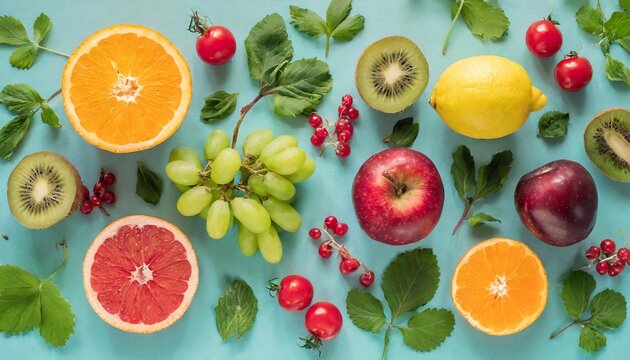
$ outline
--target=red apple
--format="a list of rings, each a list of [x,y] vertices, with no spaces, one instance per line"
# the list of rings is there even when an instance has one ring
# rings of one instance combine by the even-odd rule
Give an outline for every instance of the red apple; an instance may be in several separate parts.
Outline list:
[[[520,180],[515,191],[515,203],[517,211],[524,225],[536,236],[541,240],[551,245],[558,246],[569,246],[585,239],[591,232],[595,224],[598,202],[597,190],[593,179],[589,172],[581,165],[575,162],[567,160],[557,160],[542,166],[523,176]]]
[[[433,162],[426,155],[414,150],[400,147],[386,150],[371,156],[360,168],[353,182],[353,203],[360,226],[374,240],[393,245],[404,245],[419,241],[428,235],[438,222],[443,208],[444,192],[442,180]]]

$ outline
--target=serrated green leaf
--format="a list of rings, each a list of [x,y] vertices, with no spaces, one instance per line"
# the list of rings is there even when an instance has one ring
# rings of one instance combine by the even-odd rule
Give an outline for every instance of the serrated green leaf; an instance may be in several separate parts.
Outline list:
[[[258,311],[258,302],[251,288],[242,280],[236,279],[228,288],[218,301],[217,307],[215,308],[217,328],[221,337],[224,341],[233,336],[239,339],[249,331],[253,325]]]
[[[596,329],[589,326],[583,326],[580,331],[579,346],[587,352],[591,353],[599,351],[606,346],[606,337],[603,333]]]
[[[18,267],[11,265],[0,265],[0,332],[8,334],[17,334],[32,330],[39,327],[41,323],[40,300],[40,295],[38,288],[40,284],[40,279]]]
[[[226,118],[233,112],[236,106],[238,95],[238,93],[230,93],[223,91],[217,91],[204,99],[204,106],[201,111],[201,119],[207,122],[212,122]]]
[[[290,8],[291,23],[295,28],[295,29],[312,37],[316,38],[326,33],[326,23],[318,14],[311,10],[305,8],[301,8],[297,6],[291,5]]]
[[[415,249],[398,255],[387,267],[383,275],[382,286],[383,291],[392,313],[392,322],[401,314],[407,312],[412,311],[429,302],[434,296],[438,286],[440,274],[437,258],[431,249]]]
[[[334,39],[342,41],[349,41],[353,39],[360,31],[364,29],[364,24],[365,20],[364,16],[360,15],[355,15],[347,18],[335,28],[331,35]]]
[[[14,68],[21,69],[30,69],[32,66],[35,60],[38,48],[32,44],[27,46],[19,47],[12,53],[9,59],[10,63]]]
[[[451,168],[451,172],[455,188],[461,198],[465,199],[469,197],[475,186],[475,166],[474,159],[472,156],[468,147],[462,145],[456,149],[456,150],[453,154],[453,160]]]
[[[61,128],[58,117],[54,111],[50,106],[47,101],[42,101],[40,105],[41,105],[41,118],[44,123],[54,128]]]
[[[351,11],[352,7],[352,0],[331,0],[331,3],[330,3],[326,13],[327,33],[330,34],[348,17]]]
[[[604,24],[605,33],[610,42],[612,42],[616,40],[630,35],[630,14],[623,12],[613,12],[608,20]]]
[[[565,308],[569,316],[574,319],[579,319],[584,313],[588,307],[589,300],[596,286],[595,279],[589,274],[583,271],[573,271],[564,279],[561,295]]]
[[[280,64],[285,61],[291,61],[293,54],[293,48],[288,36],[284,22],[281,16],[277,13],[273,13],[264,18],[251,29],[245,41],[245,46],[248,60],[248,64],[250,75],[253,79],[261,80],[264,74],[270,69],[274,69]]]
[[[627,307],[626,300],[622,294],[613,290],[607,289],[597,294],[592,300],[590,305],[591,317],[589,323],[605,329],[614,329],[619,327],[624,321],[626,317]]]
[[[16,113],[23,113],[33,111],[37,108],[44,99],[42,99],[38,92],[31,87],[25,84],[9,84],[4,87],[0,93],[0,103],[6,105],[9,110]]]
[[[382,304],[379,300],[369,293],[354,289],[349,291],[346,298],[346,306],[348,315],[353,323],[359,328],[366,331],[374,333],[379,333],[386,324],[386,320]]]
[[[27,45],[32,44],[21,21],[11,16],[6,15],[4,16],[0,16],[0,44],[3,44],[17,46]]]
[[[478,171],[475,195],[475,199],[481,199],[500,190],[507,179],[511,166],[513,160],[513,156],[511,150],[508,150],[495,154],[492,158],[491,162],[487,165],[480,167]]]
[[[419,124],[411,117],[410,117],[399,120],[394,126],[391,134],[384,138],[384,142],[389,144],[394,147],[407,147],[411,146],[417,137],[419,132]]]
[[[568,113],[564,113],[557,111],[549,111],[542,116],[539,121],[538,126],[538,136],[545,138],[555,138],[562,137],[566,135],[568,131],[568,127],[570,116]]]
[[[606,60],[605,71],[608,79],[612,81],[621,81],[625,83],[630,86],[630,70],[624,63],[610,55],[611,54],[606,54]]]
[[[52,26],[52,22],[48,16],[41,12],[35,21],[33,27],[34,35],[35,39],[35,43],[40,44],[46,37]]]
[[[501,221],[489,215],[482,212],[479,212],[467,218],[467,220],[471,226],[476,227],[483,225],[489,222],[497,222],[501,223]]]
[[[604,30],[604,16],[602,11],[599,6],[595,8],[587,4],[579,8],[576,14],[576,20],[579,26],[584,30],[594,35],[602,36]]]
[[[57,286],[50,280],[42,281],[40,288],[41,298],[41,318],[40,333],[43,338],[50,344],[57,347],[64,346],[74,332],[75,321],[75,317],[71,310],[71,305],[67,300],[63,298]]]
[[[501,8],[483,0],[458,0],[453,6],[455,13],[459,5],[459,1],[465,1],[461,11],[461,16],[464,21],[472,33],[477,37],[483,40],[498,40],[503,38],[507,33],[510,24],[509,20]]]
[[[618,40],[617,42],[629,55],[630,53],[630,36],[623,38]]]
[[[160,199],[163,189],[163,182],[159,176],[148,168],[142,163],[138,162],[137,167],[136,194],[146,202],[156,206]]]
[[[0,129],[0,157],[7,159],[11,157],[14,151],[21,142],[28,131],[33,117],[33,113],[29,112],[17,116]]]
[[[408,328],[398,327],[402,334],[404,343],[408,346],[417,351],[423,352],[427,352],[437,348],[441,344],[450,336],[454,328],[455,320],[453,313],[445,309],[426,309],[421,312],[416,314],[408,320]]]

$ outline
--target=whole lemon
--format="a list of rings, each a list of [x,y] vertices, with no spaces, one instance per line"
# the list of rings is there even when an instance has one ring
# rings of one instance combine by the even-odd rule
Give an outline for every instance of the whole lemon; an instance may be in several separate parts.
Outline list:
[[[524,68],[515,62],[500,56],[475,56],[458,61],[446,69],[439,79],[430,97],[429,102],[446,124],[456,132],[472,138],[483,139],[493,139],[502,137],[517,131],[525,122],[531,112],[536,111],[544,107],[547,102],[546,96],[538,89],[532,86],[530,78]]]

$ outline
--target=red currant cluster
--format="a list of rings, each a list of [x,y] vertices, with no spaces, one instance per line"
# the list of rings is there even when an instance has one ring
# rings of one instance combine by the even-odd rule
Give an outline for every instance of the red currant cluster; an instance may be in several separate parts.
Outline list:
[[[84,185],[82,185],[82,189],[83,201],[79,209],[81,213],[86,215],[91,213],[95,206],[99,208],[103,214],[109,216],[109,213],[104,209],[104,204],[114,204],[116,200],[115,193],[107,188],[115,183],[116,179],[115,175],[111,172],[106,172],[101,168],[100,180],[93,186],[93,194],[91,197],[88,188]]]
[[[586,258],[590,261],[589,267],[596,263],[595,270],[601,275],[607,274],[612,277],[615,277],[621,273],[625,269],[626,264],[630,265],[630,249],[621,247],[617,251],[615,242],[610,239],[606,239],[601,242],[599,247],[595,246],[591,246],[585,253]]]
[[[310,126],[314,128],[314,133],[310,139],[311,144],[317,147],[321,147],[320,155],[322,155],[326,147],[331,146],[335,149],[336,155],[341,158],[349,157],[351,150],[349,143],[352,138],[354,127],[351,122],[359,118],[359,112],[356,108],[352,107],[353,99],[351,95],[347,94],[342,97],[341,104],[338,108],[338,119],[334,122],[330,122],[316,113],[311,114],[308,120]],[[327,137],[331,140],[326,142]]]
[[[337,236],[344,236],[348,231],[348,224],[338,222],[337,218],[333,216],[327,216],[324,221],[324,226],[321,230],[318,228],[313,228],[309,230],[309,236],[315,241],[320,240],[323,233],[329,238],[323,241],[318,248],[319,257],[326,259],[332,256],[333,249],[337,249],[341,258],[339,266],[339,271],[345,275],[353,273],[363,266],[364,271],[359,278],[359,283],[365,287],[368,287],[373,284],[375,277],[374,272],[369,269],[366,265],[360,262],[352,256],[345,246],[339,244],[330,232]]]

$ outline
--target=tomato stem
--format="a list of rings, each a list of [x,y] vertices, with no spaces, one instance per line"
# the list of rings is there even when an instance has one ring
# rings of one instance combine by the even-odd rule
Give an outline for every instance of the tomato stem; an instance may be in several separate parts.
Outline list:
[[[196,10],[192,11],[191,19],[189,24],[188,31],[199,34],[199,36],[203,35],[208,27],[207,22],[206,20],[201,18]]]
[[[456,22],[463,8],[463,6],[466,0],[460,0],[460,3],[457,11],[455,15],[454,15],[445,39],[442,50],[442,54],[444,55],[446,54],[446,50]]]

